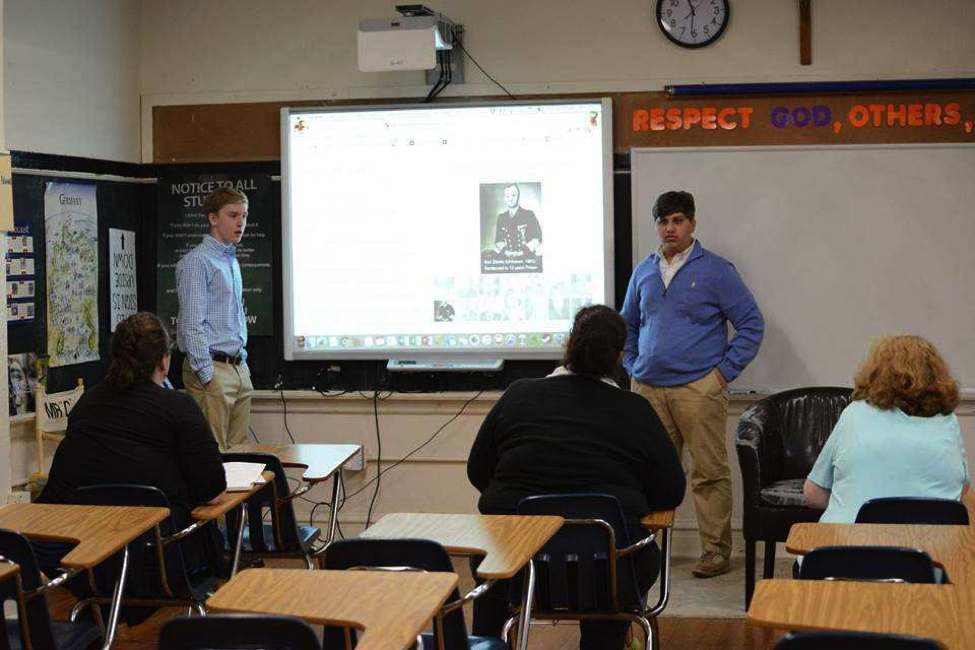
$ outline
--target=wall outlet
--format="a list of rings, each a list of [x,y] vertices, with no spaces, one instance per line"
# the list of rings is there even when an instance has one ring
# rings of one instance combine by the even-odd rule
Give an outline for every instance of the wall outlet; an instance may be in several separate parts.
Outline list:
[[[30,503],[30,496],[31,496],[29,491],[14,491],[7,495],[7,504],[26,503]]]
[[[360,446],[360,447],[356,454],[347,461],[343,467],[344,470],[356,472],[365,470],[366,465],[366,461],[364,453],[364,449]]]

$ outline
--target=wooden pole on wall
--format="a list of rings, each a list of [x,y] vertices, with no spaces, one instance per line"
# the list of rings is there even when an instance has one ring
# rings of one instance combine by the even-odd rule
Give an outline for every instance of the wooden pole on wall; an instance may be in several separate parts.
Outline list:
[[[812,60],[811,49],[811,0],[798,0],[799,10],[799,29],[800,65],[811,65]]]

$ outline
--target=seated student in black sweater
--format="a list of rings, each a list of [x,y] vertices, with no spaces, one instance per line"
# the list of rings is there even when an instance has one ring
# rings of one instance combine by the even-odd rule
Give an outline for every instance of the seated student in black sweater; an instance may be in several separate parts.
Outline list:
[[[620,388],[609,378],[619,366],[627,329],[621,315],[604,305],[586,306],[576,314],[562,365],[547,378],[519,380],[511,384],[483,422],[472,447],[467,467],[470,483],[481,492],[478,508],[484,514],[513,514],[520,500],[531,495],[588,492],[606,493],[616,496],[623,508],[632,542],[647,535],[638,523],[647,512],[677,508],[685,493],[685,476],[667,432],[649,403],[636,394]],[[507,614],[507,587],[502,581],[474,603],[473,632],[477,635],[498,637]],[[628,624],[595,620],[580,622],[581,648],[622,648]],[[641,588],[650,589],[659,570],[659,549],[652,543],[636,557]]]
[[[200,503],[218,503],[224,496],[226,481],[217,444],[200,408],[189,395],[163,387],[170,363],[171,338],[161,320],[153,314],[141,311],[119,323],[111,341],[111,364],[104,382],[86,391],[69,414],[66,436],[56,450],[47,483],[37,500],[41,503],[71,503],[75,489],[91,485],[117,483],[155,486],[164,492],[169,501],[175,525],[180,529],[192,522],[190,511]],[[196,534],[182,540],[188,565],[214,559],[221,541]]]

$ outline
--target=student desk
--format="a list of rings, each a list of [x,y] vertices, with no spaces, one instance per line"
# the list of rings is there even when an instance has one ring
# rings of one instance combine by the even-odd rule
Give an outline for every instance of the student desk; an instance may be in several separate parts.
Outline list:
[[[951,583],[975,585],[975,527],[955,525],[799,523],[792,527],[786,543],[787,551],[796,554],[803,554],[816,547],[839,545],[877,545],[898,546],[921,549],[929,554],[934,562],[945,570]]]
[[[292,569],[247,569],[238,574],[207,600],[207,609],[213,612],[240,613],[251,612],[299,617],[310,623],[354,627],[364,631],[358,638],[357,650],[405,650],[414,644],[417,636],[427,625],[455,588],[459,577],[453,573],[300,570]]]
[[[332,477],[332,504],[337,503],[339,483],[339,470],[354,456],[361,451],[361,445],[345,444],[286,444],[280,445],[258,444],[249,444],[232,447],[231,452],[246,452],[271,454],[279,458],[284,468],[301,468],[305,469],[302,478],[310,486],[298,492],[306,492],[311,487]],[[336,509],[330,508],[329,525],[325,545],[329,545],[334,538],[337,522]]]
[[[519,650],[525,650],[529,633],[530,613],[534,587],[534,570],[532,558],[562,526],[563,517],[552,516],[488,515],[466,514],[399,513],[387,515],[362,533],[361,537],[385,539],[408,538],[422,538],[438,542],[452,555],[485,555],[476,572],[479,577],[486,579],[506,579],[514,577],[525,565],[529,568],[523,585],[522,605],[518,623],[519,637]]]
[[[207,504],[198,506],[191,511],[191,515],[196,522],[202,524],[224,515],[232,509],[237,507],[239,516],[237,533],[232,560],[230,576],[233,577],[237,572],[241,551],[243,532],[247,517],[247,513],[244,503],[248,498],[274,480],[274,473],[270,471],[263,471],[262,476],[264,483],[255,484],[248,490],[227,492],[223,501],[217,504],[211,505]]]
[[[78,544],[62,560],[61,565],[74,572],[93,568],[121,549],[123,553],[122,568],[113,593],[104,646],[106,650],[113,644],[127,572],[128,556],[128,543],[155,527],[169,515],[168,509],[153,507],[103,506],[50,504],[11,504],[0,509],[0,527],[15,530],[31,539]]]
[[[935,639],[947,650],[964,650],[975,648],[975,619],[971,616],[975,608],[975,589],[970,585],[899,584],[843,581],[826,581],[767,579],[758,583],[748,614],[748,622],[757,626],[797,630],[848,630],[911,635]]]

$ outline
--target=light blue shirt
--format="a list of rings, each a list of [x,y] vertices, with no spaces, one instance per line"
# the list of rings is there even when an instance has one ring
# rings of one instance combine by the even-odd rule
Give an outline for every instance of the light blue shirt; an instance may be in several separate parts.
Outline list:
[[[210,235],[206,235],[203,241],[183,257],[176,266],[176,279],[179,302],[179,313],[177,327],[177,340],[179,348],[188,355],[191,367],[203,384],[209,383],[214,373],[211,354],[217,352],[233,356],[240,354],[246,359],[247,326],[242,297],[242,279],[234,245],[223,245]]]
[[[960,499],[964,484],[969,482],[968,468],[958,420],[954,414],[925,417],[908,416],[897,408],[882,410],[862,401],[853,401],[842,413],[808,477],[813,483],[831,491],[828,507],[819,521],[837,523],[853,523],[863,503],[872,498],[887,497],[924,497]]]

